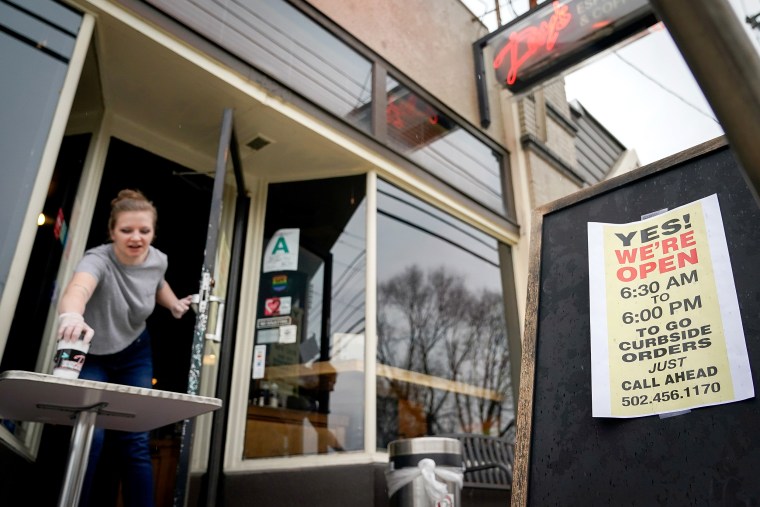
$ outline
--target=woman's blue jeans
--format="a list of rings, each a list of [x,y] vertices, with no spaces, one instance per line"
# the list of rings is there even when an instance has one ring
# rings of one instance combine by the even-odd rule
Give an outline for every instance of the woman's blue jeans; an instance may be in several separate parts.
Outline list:
[[[107,431],[95,428],[79,507],[89,506],[98,507],[111,504],[117,497],[119,481],[121,482],[124,507],[152,507],[154,503],[152,462],[150,452],[150,437],[148,432],[127,432],[111,430]],[[79,378],[147,388],[152,388],[152,355],[149,335],[146,329],[132,344],[122,351],[108,355],[88,355]],[[101,454],[104,459],[101,464]]]

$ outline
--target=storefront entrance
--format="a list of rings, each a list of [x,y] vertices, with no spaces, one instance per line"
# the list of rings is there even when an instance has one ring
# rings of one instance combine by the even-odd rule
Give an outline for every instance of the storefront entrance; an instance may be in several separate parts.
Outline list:
[[[121,188],[140,189],[156,206],[159,216],[155,246],[168,255],[171,264],[165,278],[179,296],[196,293],[203,256],[213,180],[208,176],[191,170],[112,137],[110,143],[87,242],[87,248],[107,242],[110,202]],[[152,338],[155,388],[186,393],[195,319],[192,313],[177,321],[165,309],[158,307],[148,321],[148,328]],[[48,307],[39,290],[40,286],[55,287],[55,265],[61,258],[60,250],[43,239],[51,235],[42,230],[32,255],[35,260],[27,276],[27,290],[22,293],[10,338],[14,353],[8,355],[5,364],[15,367],[12,360],[15,356],[22,364],[33,360],[34,352],[15,339],[16,335],[31,335],[30,326],[42,328]],[[171,505],[174,489],[181,437],[181,425],[172,425],[152,431],[152,450],[158,505]],[[39,465],[55,477],[63,468],[69,437],[69,429],[48,427],[43,434]],[[66,154],[58,165],[76,164],[70,153],[82,153],[82,142],[88,138],[68,140]],[[53,188],[51,193],[61,202],[66,200]],[[61,181],[61,187],[71,186]],[[104,453],[103,460],[108,461],[108,455]],[[39,271],[40,265],[48,268]]]
[[[193,171],[112,137],[109,148],[87,244],[87,249],[107,241],[107,224],[111,201],[122,188],[140,189],[156,206],[159,217],[154,245],[169,257],[169,268],[166,275],[167,281],[179,297],[197,293],[208,219],[213,180],[209,176]],[[194,324],[194,314],[187,314],[178,321],[162,308],[157,308],[148,323],[153,342],[155,388],[184,393],[187,388],[187,377]]]
[[[224,99],[189,113],[178,102],[189,99],[184,91],[163,87],[148,74],[167,53],[152,52],[153,58],[144,58],[146,40],[105,17],[100,22],[98,35],[91,41],[39,224],[2,362],[2,370],[16,369],[49,372],[58,298],[83,250],[108,242],[108,222],[111,201],[122,188],[140,189],[155,205],[159,216],[154,245],[170,257],[166,279],[179,297],[198,293],[209,225],[215,162]],[[147,325],[152,338],[155,389],[186,393],[196,319],[193,311],[176,321],[166,309],[157,306]],[[33,450],[35,476],[50,478],[50,488],[27,488],[30,504],[53,505],[57,498],[70,442],[68,427],[34,425],[21,421],[0,421],[4,427]],[[173,504],[182,439],[182,423],[153,430],[151,438],[157,506]],[[225,264],[212,274],[222,291],[227,287]],[[160,114],[155,111],[159,102],[174,116],[159,123]],[[224,235],[223,250],[229,252],[230,235]],[[220,231],[228,227],[232,217],[225,217],[226,222],[215,227]],[[194,128],[187,128],[187,113],[195,118]],[[108,464],[107,445],[101,459]],[[204,394],[213,395],[213,382]]]
[[[204,248],[213,180],[209,176],[193,171],[112,137],[109,148],[87,244],[88,248],[103,243],[106,233],[111,199],[123,188],[140,189],[156,206],[159,218],[154,246],[168,255],[169,263],[166,279],[179,297],[198,292],[198,283]],[[186,393],[195,319],[192,311],[179,320],[174,319],[166,309],[158,307],[148,321],[153,350],[154,388]],[[151,437],[156,496],[159,505],[170,505],[174,494],[175,480],[181,442],[181,423],[153,430]]]

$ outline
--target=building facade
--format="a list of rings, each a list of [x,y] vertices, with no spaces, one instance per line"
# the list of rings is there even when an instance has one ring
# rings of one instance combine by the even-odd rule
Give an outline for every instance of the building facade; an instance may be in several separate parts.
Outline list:
[[[151,319],[156,388],[223,398],[225,408],[196,420],[189,438],[180,423],[153,432],[158,504],[169,505],[177,494],[189,504],[264,505],[384,505],[388,443],[399,438],[472,433],[513,440],[532,208],[636,165],[635,158],[578,104],[567,104],[561,79],[516,98],[489,81],[490,126],[481,128],[471,45],[488,32],[459,1],[212,0],[23,0],[0,4],[0,52],[5,70],[0,78],[0,145],[4,154],[0,207],[7,218],[0,253],[0,369],[51,372],[58,295],[85,249],[106,242],[109,202],[121,188],[139,188],[154,202],[160,215],[155,245],[170,257],[167,279],[178,295],[197,293],[204,280],[210,291],[207,324],[196,349],[197,321],[189,315],[177,322],[158,309]],[[67,429],[4,419],[0,428],[0,469],[44,506],[57,490],[33,488],[41,474],[61,469]],[[510,492],[496,489],[465,494],[465,502],[502,505]]]

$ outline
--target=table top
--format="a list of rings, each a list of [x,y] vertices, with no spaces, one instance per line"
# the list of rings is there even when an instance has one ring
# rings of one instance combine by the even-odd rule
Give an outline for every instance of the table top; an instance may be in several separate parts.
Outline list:
[[[67,425],[75,425],[77,412],[100,405],[95,423],[97,427],[127,431],[147,431],[216,410],[223,405],[220,399],[174,392],[142,388],[88,380],[61,378],[46,374],[15,370],[9,370],[0,374],[0,418],[21,421],[31,421]]]

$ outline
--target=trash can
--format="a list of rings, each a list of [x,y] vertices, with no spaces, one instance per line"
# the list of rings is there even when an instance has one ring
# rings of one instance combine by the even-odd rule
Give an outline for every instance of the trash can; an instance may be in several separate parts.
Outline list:
[[[463,480],[463,463],[461,442],[457,439],[438,437],[422,437],[392,441],[389,445],[389,463],[386,475],[390,507],[461,507],[460,492]]]

